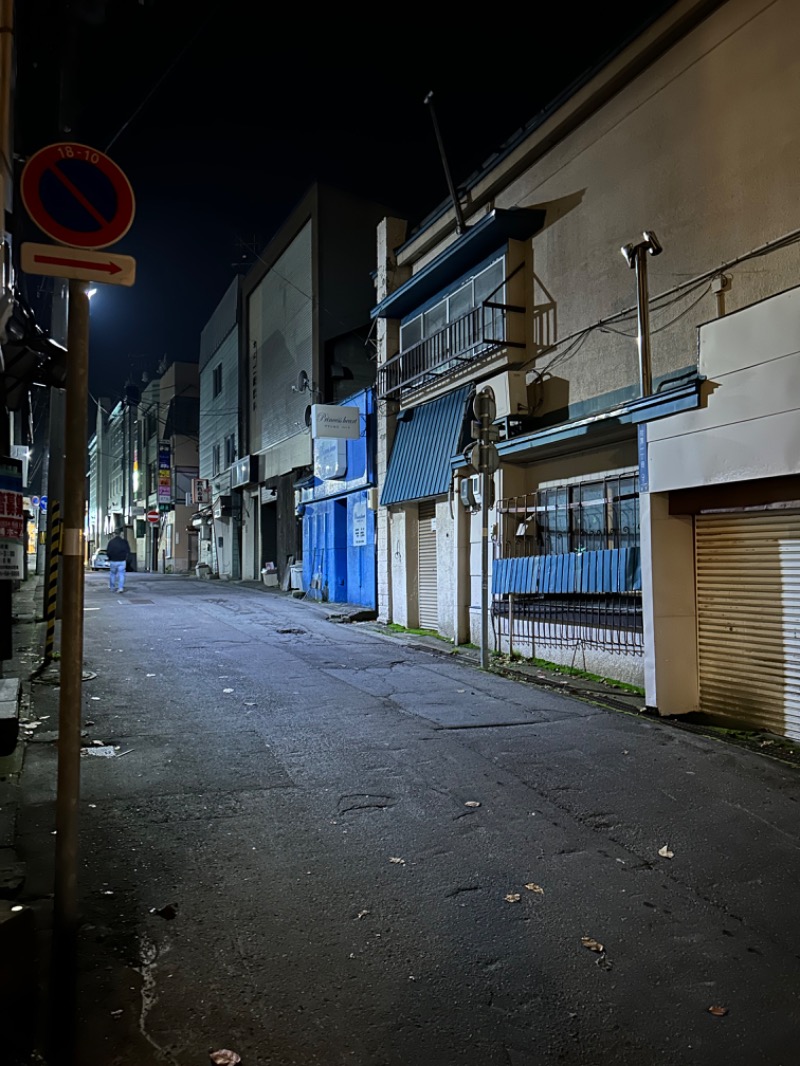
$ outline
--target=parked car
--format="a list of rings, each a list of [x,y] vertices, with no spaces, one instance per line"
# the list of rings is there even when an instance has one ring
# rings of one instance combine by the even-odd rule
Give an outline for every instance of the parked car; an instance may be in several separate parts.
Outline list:
[[[91,568],[93,571],[110,569],[110,564],[107,553],[105,549],[98,549],[93,555],[91,561]]]

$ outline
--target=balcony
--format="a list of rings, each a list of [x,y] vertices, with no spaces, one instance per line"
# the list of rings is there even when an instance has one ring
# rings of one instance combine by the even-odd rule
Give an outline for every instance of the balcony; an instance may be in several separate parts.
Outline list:
[[[452,320],[442,329],[390,359],[378,369],[378,399],[404,400],[409,394],[445,377],[455,377],[462,371],[474,368],[489,357],[506,348],[525,348],[524,342],[510,338],[515,331],[509,328],[511,315],[524,315],[524,308],[487,300],[483,304]]]

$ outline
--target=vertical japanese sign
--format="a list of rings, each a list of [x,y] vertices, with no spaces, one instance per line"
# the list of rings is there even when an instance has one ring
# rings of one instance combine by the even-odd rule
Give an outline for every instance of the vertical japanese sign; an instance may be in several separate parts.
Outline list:
[[[366,498],[354,500],[352,507],[352,532],[353,538],[352,543],[355,547],[367,545],[367,511]]]
[[[8,457],[0,457],[0,580],[22,580],[24,576],[24,531],[22,462]]]
[[[158,451],[158,493],[157,497],[159,506],[168,505],[172,502],[171,479],[171,449],[169,441],[160,441]]]

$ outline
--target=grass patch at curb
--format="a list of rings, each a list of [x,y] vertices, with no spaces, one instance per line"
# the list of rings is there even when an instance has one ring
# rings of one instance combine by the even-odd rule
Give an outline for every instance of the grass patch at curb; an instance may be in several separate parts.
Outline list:
[[[408,628],[395,623],[388,623],[385,628],[390,632],[401,634],[435,638],[452,646],[452,641],[448,638],[442,636],[435,630],[419,628]]]
[[[516,652],[511,655],[499,653],[493,653],[492,657],[493,661],[502,664],[519,664],[539,668],[559,675],[587,680],[637,696],[644,697],[645,691],[641,687],[612,679],[573,667],[558,664],[539,658],[526,658]]]

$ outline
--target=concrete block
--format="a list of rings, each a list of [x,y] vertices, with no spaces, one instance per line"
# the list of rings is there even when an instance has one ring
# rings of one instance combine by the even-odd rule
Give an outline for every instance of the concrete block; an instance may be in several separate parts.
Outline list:
[[[17,743],[19,727],[20,689],[19,678],[0,679],[0,755],[10,754],[14,749]]]

